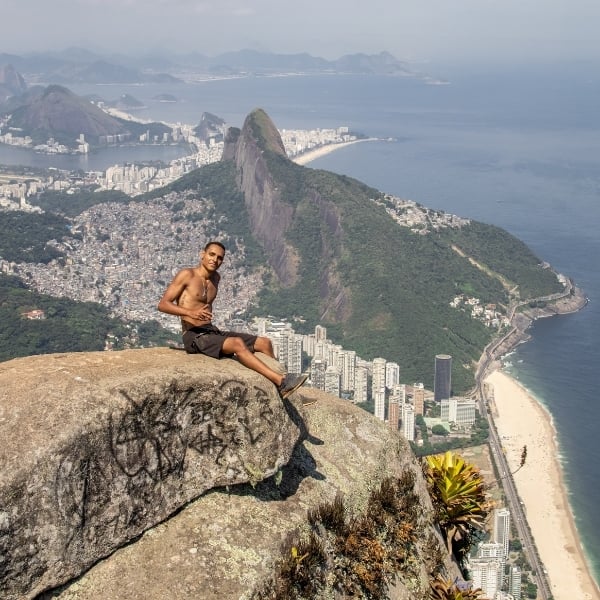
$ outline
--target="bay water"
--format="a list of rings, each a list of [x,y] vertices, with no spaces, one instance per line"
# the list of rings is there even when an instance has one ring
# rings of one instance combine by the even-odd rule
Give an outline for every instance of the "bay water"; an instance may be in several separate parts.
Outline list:
[[[552,413],[558,434],[564,473],[578,530],[596,580],[600,580],[600,512],[596,508],[596,497],[600,490],[600,444],[594,430],[600,429],[600,402],[598,395],[600,352],[600,134],[600,70],[596,64],[580,63],[502,67],[458,67],[450,65],[429,65],[428,72],[450,83],[435,86],[417,78],[344,75],[261,77],[210,81],[193,84],[132,86],[69,86],[76,94],[98,94],[108,101],[129,93],[147,106],[134,115],[174,123],[197,124],[205,110],[224,118],[231,125],[242,126],[245,116],[256,107],[264,108],[278,128],[305,129],[343,126],[383,140],[348,146],[307,165],[352,176],[379,189],[437,209],[501,226],[527,243],[541,259],[548,261],[559,271],[574,278],[590,299],[588,306],[579,313],[537,321],[532,328],[533,339],[512,354],[510,372]],[[0,163],[68,168],[101,169],[120,162],[158,159],[169,160],[184,151],[168,147],[108,149],[82,157],[49,158],[0,146]],[[177,97],[177,103],[160,103],[154,97],[165,92]]]

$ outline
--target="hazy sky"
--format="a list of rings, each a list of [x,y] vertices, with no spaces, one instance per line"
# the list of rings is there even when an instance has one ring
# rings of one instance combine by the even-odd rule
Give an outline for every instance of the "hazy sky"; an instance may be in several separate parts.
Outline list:
[[[246,48],[282,53],[304,52],[330,59],[349,53],[389,51],[400,59],[416,61],[465,60],[485,60],[504,61],[600,57],[600,0],[130,0],[0,0],[0,52],[21,53],[32,50],[63,49],[70,46],[80,46],[92,49],[141,54],[154,49],[167,49],[176,52],[196,51],[209,55]]]

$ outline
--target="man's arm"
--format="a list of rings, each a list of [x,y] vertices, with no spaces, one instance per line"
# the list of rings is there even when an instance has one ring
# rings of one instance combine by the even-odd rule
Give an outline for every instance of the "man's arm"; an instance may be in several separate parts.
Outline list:
[[[186,269],[177,273],[165,291],[157,307],[159,311],[177,316],[189,316],[188,312],[185,308],[178,305],[178,302],[189,281],[190,275]]]

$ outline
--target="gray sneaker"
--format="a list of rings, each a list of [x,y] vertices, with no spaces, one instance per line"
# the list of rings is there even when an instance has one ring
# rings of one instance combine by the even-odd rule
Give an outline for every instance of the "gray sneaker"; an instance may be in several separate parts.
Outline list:
[[[297,376],[288,374],[286,374],[282,382],[278,387],[279,395],[284,399],[285,399],[300,387],[304,384],[308,377],[308,374],[302,374]]]

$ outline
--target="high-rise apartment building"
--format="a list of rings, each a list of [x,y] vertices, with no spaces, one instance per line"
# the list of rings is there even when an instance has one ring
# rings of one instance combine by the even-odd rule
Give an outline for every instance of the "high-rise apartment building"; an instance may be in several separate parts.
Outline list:
[[[351,392],[355,390],[356,353],[355,351],[347,350],[341,352],[341,362],[342,366],[341,371],[341,382],[340,384],[342,392]]]
[[[476,422],[476,415],[477,405],[475,400],[454,397],[449,399],[442,399],[440,403],[440,417],[442,421],[452,423],[461,428],[469,428]]]
[[[337,369],[331,365],[326,368],[325,373],[325,385],[324,390],[328,393],[338,397],[340,396],[340,377]]]
[[[373,361],[372,388],[372,396],[374,400],[375,394],[383,388],[385,394],[385,391],[386,360],[382,358],[375,358]]]
[[[340,374],[342,369],[342,355],[343,349],[341,345],[337,345],[330,343],[327,347],[327,361],[328,365],[334,367]]]
[[[329,340],[316,340],[315,342],[314,357],[322,360],[327,361],[329,352]]]
[[[325,378],[327,363],[320,359],[313,359],[311,362],[310,377],[313,387],[321,390],[325,390]]]
[[[317,342],[324,341],[327,339],[327,329],[321,325],[317,325],[315,328],[315,338]]]
[[[397,383],[393,386],[390,393],[390,397],[396,399],[399,405],[406,403],[406,385]]]
[[[425,391],[423,383],[413,383],[413,405],[415,410],[415,414],[424,415],[424,405]]]
[[[413,406],[406,403],[402,405],[402,432],[405,438],[409,441],[414,441],[415,437],[415,415]]]
[[[313,357],[315,353],[315,335],[302,335],[302,349],[309,357]]]
[[[511,565],[509,570],[508,583],[508,591],[512,597],[516,600],[521,600],[522,594],[522,573],[520,568],[516,565]]]
[[[400,368],[398,364],[394,362],[386,362],[385,369],[385,384],[387,389],[390,390],[396,385],[399,384],[400,378]]]
[[[500,568],[498,572],[498,580],[497,584],[498,590],[502,588],[504,574],[506,562],[506,558],[504,554],[504,547],[502,543],[494,542],[480,543],[477,549],[477,557],[484,559],[492,559],[496,561],[500,564]]]
[[[368,364],[366,361],[361,360],[356,363],[355,376],[354,403],[365,403],[368,399],[368,375],[369,371]]]
[[[441,354],[435,357],[434,384],[434,398],[435,402],[441,402],[442,399],[449,399],[451,396],[451,377],[452,359],[451,355]]]
[[[502,544],[504,551],[504,558],[506,559],[509,554],[510,528],[510,510],[506,507],[494,510],[493,523],[493,531],[492,540],[497,543]]]
[[[483,558],[473,558],[469,560],[469,569],[471,574],[472,586],[474,589],[481,588],[484,598],[493,599],[499,589],[498,584],[502,567],[501,563],[497,559]]]
[[[396,398],[390,397],[388,408],[388,423],[391,429],[395,431],[399,430],[400,413],[400,409],[399,404]]]
[[[385,387],[381,387],[378,391],[373,392],[374,410],[374,415],[378,418],[383,421],[385,420]]]
[[[269,331],[267,334],[272,343],[275,356],[288,373],[294,373],[298,374],[302,372],[302,341],[300,336],[288,329],[281,329],[276,331]]]
[[[302,340],[301,336],[294,333],[289,333],[287,337],[288,354],[287,363],[287,369],[288,373],[298,374],[302,373]]]
[[[283,365],[285,365],[285,361],[287,357],[287,348],[285,347],[282,349],[283,344],[282,343],[281,337],[278,332],[277,334],[269,333],[268,337],[271,341],[275,358]]]

